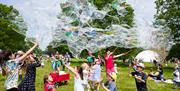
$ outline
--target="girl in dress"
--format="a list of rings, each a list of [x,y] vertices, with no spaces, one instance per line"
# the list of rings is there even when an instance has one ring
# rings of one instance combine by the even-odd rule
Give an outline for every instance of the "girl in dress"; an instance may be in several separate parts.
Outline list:
[[[88,82],[90,74],[89,70],[90,71],[89,65],[87,63],[83,63],[81,66],[83,70],[83,79],[84,83],[83,84],[85,89],[86,87],[87,91],[90,91],[90,86]]]
[[[74,91],[84,91],[83,80],[83,71],[82,67],[77,66],[74,68],[71,67],[66,65],[64,66],[71,71],[74,75]]]

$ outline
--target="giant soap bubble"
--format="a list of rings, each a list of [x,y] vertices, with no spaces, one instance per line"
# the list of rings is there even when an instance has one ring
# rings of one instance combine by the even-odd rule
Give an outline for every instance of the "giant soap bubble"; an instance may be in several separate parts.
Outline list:
[[[66,41],[67,44],[73,54],[78,55],[84,48],[92,52],[96,52],[102,48],[113,46],[129,48],[136,47],[141,47],[145,49],[161,49],[162,47],[168,49],[170,45],[170,38],[169,33],[167,28],[160,26],[154,27],[152,23],[153,21],[153,15],[156,13],[147,13],[153,11],[147,7],[148,6],[152,6],[154,5],[153,1],[142,2],[142,0],[128,0],[128,2],[125,0],[113,0],[111,4],[105,5],[102,9],[98,9],[90,0],[27,0],[29,1],[21,0],[7,1],[3,2],[10,5],[14,5],[15,8],[19,10],[24,19],[26,23],[28,28],[28,32],[26,34],[27,38],[35,38],[39,41],[41,49],[45,49],[48,45],[52,45],[53,47],[57,47]],[[130,28],[126,23],[122,24],[113,23],[108,25],[103,27],[105,28],[100,28],[95,26],[90,23],[95,20],[99,20],[103,22],[106,21],[105,17],[110,17],[115,18],[116,22],[120,20],[116,17],[109,14],[110,11],[115,10],[119,17],[124,17],[128,12],[126,9],[126,4],[129,3],[134,9],[135,17],[134,22],[134,27]],[[151,5],[145,5],[149,3]],[[153,10],[156,8],[152,7]],[[145,3],[143,4],[140,3]]]
[[[101,20],[106,16],[111,16],[107,13],[113,9],[117,9],[116,10],[120,17],[124,16],[128,11],[124,8],[126,8],[125,1],[119,0],[114,0],[111,5],[105,6],[104,7],[105,9],[98,10],[96,6],[86,0],[65,0],[67,1],[62,0],[64,1],[60,4],[61,6],[61,11],[59,16],[57,17],[59,18],[57,30],[55,31],[56,33],[54,37],[55,41],[60,42],[58,41],[66,40],[72,52],[76,54],[80,53],[83,49],[86,49],[92,52],[95,52],[102,48],[104,48],[112,46],[125,47],[125,48],[140,47],[147,49],[157,49],[165,46],[165,47],[169,46],[168,42],[169,36],[168,29],[166,29],[162,27],[158,27],[156,28],[151,24],[142,19],[137,19],[135,18],[137,22],[136,21],[135,27],[128,29],[122,26],[129,26],[125,24],[123,25],[116,24],[112,24],[108,26],[104,29],[95,27],[90,25],[89,22],[94,21],[92,20],[97,19]],[[75,25],[72,23],[76,22],[77,24]]]

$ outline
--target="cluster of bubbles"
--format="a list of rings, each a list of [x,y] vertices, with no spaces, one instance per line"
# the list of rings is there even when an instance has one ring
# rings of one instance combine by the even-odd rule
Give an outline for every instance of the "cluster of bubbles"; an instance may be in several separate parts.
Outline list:
[[[124,6],[120,6],[121,3],[125,3],[125,1],[120,0],[115,0],[112,4],[105,7],[101,10],[98,10],[97,7],[87,0],[61,0],[60,7],[62,8],[58,17],[59,18],[58,25],[53,38],[55,42],[55,43],[51,44],[55,47],[55,46],[59,46],[59,42],[62,41],[66,41],[70,49],[73,53],[78,54],[84,49],[86,49],[92,52],[96,52],[102,48],[104,48],[112,46],[124,47],[128,48],[135,47],[137,44],[136,34],[134,30],[129,29],[122,27],[122,25],[113,24],[109,25],[106,29],[98,28],[94,27],[89,24],[89,22],[95,19],[102,19],[106,16],[111,16],[107,14],[110,10],[110,7],[116,10],[120,17],[126,14],[127,12]],[[74,22],[78,23],[76,24],[78,25],[73,25]],[[123,26],[129,26],[127,25],[123,24],[125,25]]]
[[[58,22],[58,26],[55,32],[54,38],[53,38],[55,42],[53,44],[54,47],[59,46],[61,40],[62,41],[66,41],[72,53],[78,54],[84,49],[86,49],[92,52],[96,52],[102,48],[110,47],[111,46],[115,46],[128,48],[137,47],[141,47],[145,49],[160,49],[163,47],[167,48],[169,45],[169,33],[167,28],[161,27],[159,26],[155,28],[154,26],[145,21],[137,22],[135,27],[127,29],[123,26],[129,26],[124,24],[123,25],[113,24],[109,25],[106,29],[97,28],[90,25],[89,22],[93,20],[94,19],[102,19],[106,16],[111,16],[107,13],[111,10],[110,8],[116,9],[116,10],[120,17],[126,14],[127,12],[125,8],[125,6],[120,6],[123,4],[121,3],[126,3],[126,1],[120,0],[114,0],[111,5],[105,6],[102,10],[98,10],[97,7],[87,0],[61,0],[60,4],[61,8],[60,15],[58,16],[59,20]],[[73,25],[73,22],[78,22],[78,25]]]
[[[136,47],[141,47],[147,49],[159,48],[163,47],[167,48],[169,45],[169,34],[168,29],[160,26],[156,27],[144,21],[135,21],[135,26],[132,28],[124,28],[129,26],[125,24],[120,25],[116,24],[111,24],[104,29],[91,26],[92,25],[88,23],[96,19],[103,19],[107,16],[112,16],[108,14],[112,9],[112,8],[116,10],[120,18],[125,15],[129,12],[124,8],[127,8],[121,4],[127,2],[124,0],[114,0],[112,3],[105,6],[100,10],[89,0],[52,0],[54,1],[46,0],[31,0],[27,1],[21,0],[15,0],[10,3],[5,1],[6,4],[12,5],[19,11],[23,18],[26,23],[28,30],[26,34],[27,38],[34,38],[39,41],[39,45],[42,50],[45,50],[48,45],[52,45],[53,47],[57,47],[63,43],[66,42],[72,53],[78,55],[82,50],[86,49],[92,52],[96,52],[102,48],[113,46],[129,48]],[[136,12],[135,17],[136,19]],[[139,0],[134,0],[137,1]]]

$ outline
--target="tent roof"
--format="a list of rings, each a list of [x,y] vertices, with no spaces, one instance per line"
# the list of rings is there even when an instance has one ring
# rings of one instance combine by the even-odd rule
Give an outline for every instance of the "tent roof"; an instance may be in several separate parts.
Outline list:
[[[159,54],[153,51],[149,50],[145,50],[145,51],[140,52],[135,58],[139,60],[142,60],[144,62],[153,62],[153,60],[154,60],[158,61],[159,57]]]

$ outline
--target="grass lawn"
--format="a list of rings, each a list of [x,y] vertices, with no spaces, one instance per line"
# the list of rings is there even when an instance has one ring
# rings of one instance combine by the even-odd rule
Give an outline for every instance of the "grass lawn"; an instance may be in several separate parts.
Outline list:
[[[129,77],[128,74],[129,70],[127,66],[126,65],[119,62],[117,62],[118,68],[118,78],[117,83],[118,91],[136,91],[136,89],[135,82],[133,77]],[[45,64],[45,68],[37,68],[36,81],[36,91],[43,91],[43,77],[45,74],[49,74],[52,70],[51,66],[51,62],[46,62]],[[149,80],[148,79],[147,84],[149,91],[180,91],[180,88],[174,90],[173,88],[172,90],[173,84],[157,83],[153,81]],[[56,89],[56,91],[73,91],[74,83],[73,73],[72,75],[71,73],[71,79],[69,80],[67,85],[63,85]],[[174,69],[171,64],[167,67],[164,67],[164,72],[165,78],[169,78],[172,79],[172,73]],[[0,91],[4,91],[4,85],[5,77],[3,77],[0,73]],[[152,65],[153,64],[147,63],[145,63],[146,68],[145,71],[145,72],[149,72],[149,70]],[[80,63],[78,62],[74,62],[70,65],[76,66],[74,65],[80,65]],[[103,69],[102,74],[105,80],[105,69]],[[104,91],[101,87],[100,91]],[[67,70],[66,72],[68,72]]]

